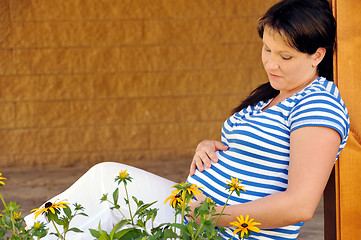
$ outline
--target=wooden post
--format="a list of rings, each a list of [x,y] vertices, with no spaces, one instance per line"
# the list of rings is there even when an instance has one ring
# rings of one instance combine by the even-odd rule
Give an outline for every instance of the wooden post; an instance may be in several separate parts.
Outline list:
[[[351,121],[351,129],[347,145],[340,155],[340,159],[338,160],[325,192],[325,239],[330,240],[361,239],[361,191],[359,186],[361,181],[361,109],[360,105],[361,81],[361,9],[361,1],[357,0],[332,0],[333,7],[337,22],[337,46],[335,66],[335,78],[343,99],[348,109]]]

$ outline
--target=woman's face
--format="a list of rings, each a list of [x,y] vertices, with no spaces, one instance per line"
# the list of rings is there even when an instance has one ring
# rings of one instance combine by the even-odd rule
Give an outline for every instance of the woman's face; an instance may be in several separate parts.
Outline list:
[[[273,88],[280,91],[280,96],[289,97],[303,89],[305,87],[318,77],[317,70],[317,65],[322,59],[324,55],[322,55],[324,49],[319,48],[316,53],[311,55],[300,52],[294,48],[291,47],[286,43],[281,35],[269,27],[265,27],[263,37],[262,60],[264,68],[268,75],[269,81]]]

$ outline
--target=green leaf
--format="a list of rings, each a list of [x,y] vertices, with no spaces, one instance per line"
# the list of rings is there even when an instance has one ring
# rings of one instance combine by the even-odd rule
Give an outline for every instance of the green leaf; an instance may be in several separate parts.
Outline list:
[[[0,238],[1,238],[6,234],[6,230],[0,230]]]
[[[74,227],[75,228],[71,228],[67,231],[79,232],[83,232],[83,231],[79,229]]]
[[[114,206],[115,205],[117,205],[119,196],[119,190],[117,187],[116,189],[113,193]]]
[[[130,229],[124,229],[118,232],[117,233],[115,236],[116,238],[113,239],[134,239],[136,237],[140,236],[144,236],[140,230],[138,229],[132,228],[128,228]]]
[[[151,206],[157,202],[158,201],[154,201],[154,202],[147,204],[145,204],[138,209],[135,214],[136,215],[140,213],[141,212],[142,212],[147,208]]]
[[[168,239],[169,238],[179,238],[179,236],[170,229],[165,229],[164,232],[164,238]]]
[[[110,233],[110,238],[113,239],[114,239],[114,237],[118,230],[120,229],[128,223],[128,220],[121,220],[120,222],[115,225]]]
[[[93,229],[89,229],[90,232],[93,237],[98,238],[100,236],[99,232]]]
[[[63,207],[63,211],[68,218],[70,219],[72,217],[71,213],[72,214],[70,207],[66,205],[66,206],[64,209]]]

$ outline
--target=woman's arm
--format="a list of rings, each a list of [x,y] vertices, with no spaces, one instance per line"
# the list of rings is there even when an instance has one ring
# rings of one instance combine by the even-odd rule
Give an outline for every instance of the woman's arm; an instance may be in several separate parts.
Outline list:
[[[190,175],[194,175],[196,168],[200,171],[204,171],[204,166],[210,169],[211,165],[212,160],[215,164],[218,160],[218,159],[215,153],[217,151],[224,151],[228,149],[228,146],[227,146],[220,142],[211,140],[205,140],[198,144],[192,162],[190,166]]]
[[[228,226],[230,222],[236,220],[237,216],[242,215],[244,216],[248,214],[257,221],[261,223],[261,228],[275,228],[289,225],[304,221],[307,221],[311,219],[320,199],[322,195],[335,161],[340,143],[340,136],[336,131],[329,128],[321,127],[303,127],[292,132],[290,141],[290,160],[288,178],[288,186],[286,191],[270,195],[266,197],[247,203],[229,206],[225,207],[225,213],[230,215],[222,216],[219,223],[221,225]],[[221,206],[217,210],[218,214],[222,208]]]

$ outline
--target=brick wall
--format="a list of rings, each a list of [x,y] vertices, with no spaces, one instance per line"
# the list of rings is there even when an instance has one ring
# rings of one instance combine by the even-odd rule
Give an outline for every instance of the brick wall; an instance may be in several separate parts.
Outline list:
[[[230,112],[250,90],[265,80],[260,58],[260,42],[256,30],[257,19],[275,0],[76,0],[0,0],[0,167],[89,165],[103,161],[118,161],[122,162],[185,159],[190,159],[198,142],[204,139],[219,139],[221,125]]]

